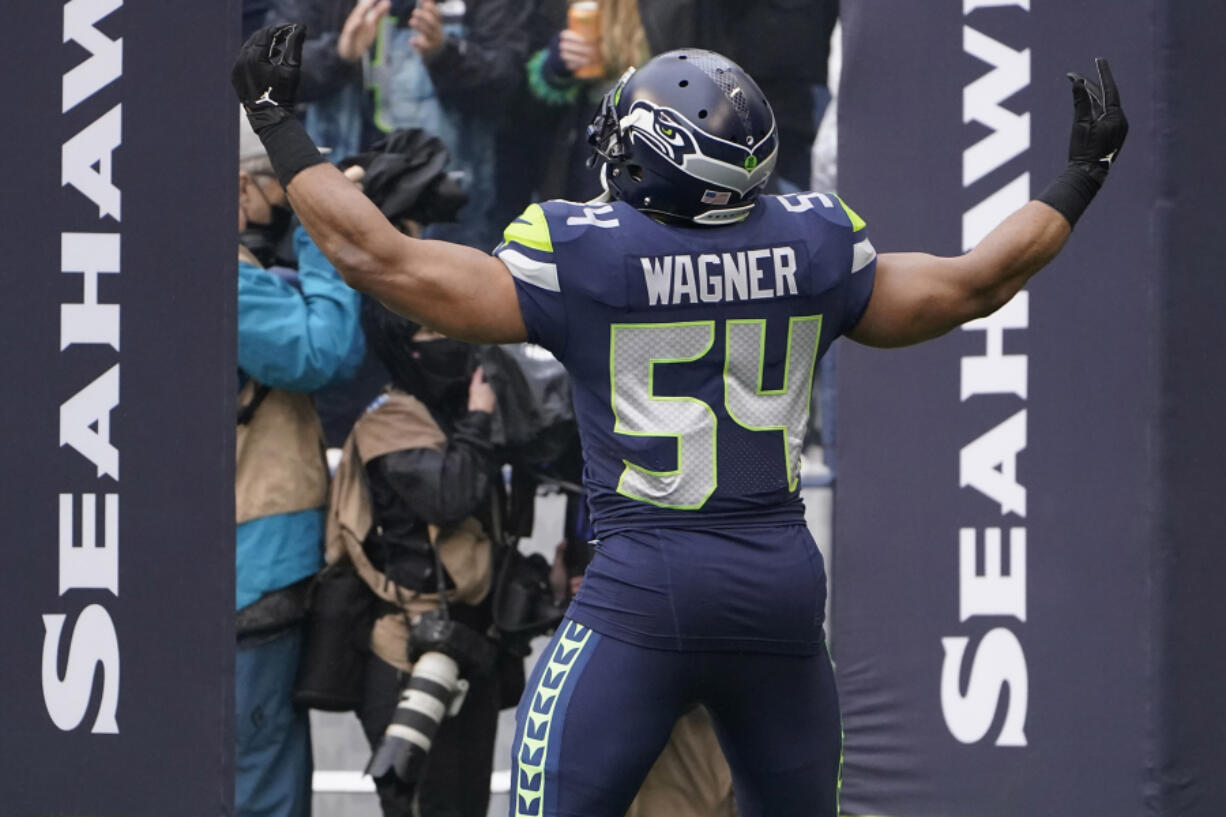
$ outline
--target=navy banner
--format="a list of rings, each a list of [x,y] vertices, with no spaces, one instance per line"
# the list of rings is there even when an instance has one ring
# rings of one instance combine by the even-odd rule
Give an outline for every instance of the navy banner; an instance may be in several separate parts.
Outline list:
[[[231,813],[234,514],[233,493],[236,106],[227,83],[229,61],[237,46],[237,3],[126,3],[122,0],[16,0],[0,11],[0,71],[5,88],[0,145],[5,154],[0,220],[3,276],[0,423],[4,439],[0,478],[6,566],[0,579],[0,812],[6,815],[214,815]]]
[[[841,344],[839,365],[840,467],[836,489],[833,641],[846,724],[845,812],[900,817],[1031,817],[1041,815],[1212,817],[1226,813],[1220,737],[1226,730],[1226,704],[1208,685],[1226,670],[1220,635],[1226,596],[1213,586],[1226,567],[1226,431],[1221,420],[1226,390],[1226,331],[1216,315],[1226,298],[1215,239],[1224,171],[1212,156],[1226,129],[1218,86],[1226,61],[1208,33],[1226,24],[1223,10],[1178,10],[1175,2],[1032,3],[1028,0],[967,0],[945,3],[869,0],[844,5],[845,53],[840,100],[840,192],[866,219],[877,250],[961,253],[1044,187],[1064,165],[1072,109],[1067,70],[1092,74],[1095,55],[1110,58],[1132,129],[1116,169],[1061,256],[1001,311],[930,343],[895,352]]]

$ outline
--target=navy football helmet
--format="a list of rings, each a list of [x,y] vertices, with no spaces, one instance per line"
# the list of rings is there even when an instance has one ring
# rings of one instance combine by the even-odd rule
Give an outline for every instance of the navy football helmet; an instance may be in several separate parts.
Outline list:
[[[587,132],[595,152],[589,164],[601,163],[601,180],[610,196],[663,220],[707,224],[731,223],[745,218],[768,179],[777,159],[778,135],[772,109],[754,80],[733,62],[714,52],[685,48],[658,55],[640,69],[629,69],[604,99],[601,109]]]

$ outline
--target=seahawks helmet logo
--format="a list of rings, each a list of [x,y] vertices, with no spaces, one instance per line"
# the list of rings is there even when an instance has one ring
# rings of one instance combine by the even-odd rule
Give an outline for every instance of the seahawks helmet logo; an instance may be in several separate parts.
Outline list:
[[[674,109],[657,106],[646,100],[634,101],[629,111],[620,121],[620,127],[630,146],[642,145],[656,152],[687,174],[708,184],[736,191],[743,196],[766,181],[775,164],[777,141],[774,129],[752,147],[744,146],[710,135]]]
[[[684,118],[671,109],[658,108],[646,101],[639,101],[634,103],[629,113],[620,123],[631,144],[643,143],[679,167],[683,166],[684,156],[698,152],[696,144]]]

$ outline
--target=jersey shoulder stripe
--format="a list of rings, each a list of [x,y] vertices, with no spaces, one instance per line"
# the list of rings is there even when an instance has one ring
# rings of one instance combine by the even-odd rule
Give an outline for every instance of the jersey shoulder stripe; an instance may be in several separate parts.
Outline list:
[[[866,268],[875,261],[877,254],[867,235],[866,222],[841,197],[835,196],[848,218],[853,234],[853,259],[851,273],[855,274]]]
[[[494,252],[498,255],[506,247],[525,253],[538,260],[551,260],[559,246],[580,240],[586,229],[591,227],[606,228],[620,227],[621,223],[613,213],[615,208],[612,204],[597,201],[584,203],[561,200],[550,200],[530,205],[504,229],[502,244]]]
[[[553,246],[547,219],[544,211],[540,205],[535,203],[528,206],[522,214],[509,224],[504,233],[504,243],[517,243],[524,247],[546,253],[553,253]]]
[[[840,197],[834,194],[834,198],[838,201],[849,220],[853,233],[858,233],[862,231],[866,228],[866,222]]]
[[[517,280],[551,292],[561,292],[552,240],[545,212],[539,204],[530,204],[522,214],[510,223],[504,231],[503,242],[493,251]]]
[[[512,276],[524,282],[552,292],[561,292],[556,263],[536,259],[505,244],[496,251],[497,256],[511,272]]]
[[[877,254],[867,234],[866,221],[839,196],[833,193],[806,192],[767,197],[777,201],[778,205],[796,217],[821,219],[818,223],[850,232],[852,251],[850,273],[855,274],[869,267],[875,261]]]
[[[592,229],[604,235],[622,227],[617,208],[625,205],[595,201],[583,203],[559,200],[531,204],[504,229],[503,241],[494,251],[518,280],[555,293],[562,292],[563,283],[557,262],[563,247],[582,244],[588,252],[599,252],[599,242],[592,243]]]

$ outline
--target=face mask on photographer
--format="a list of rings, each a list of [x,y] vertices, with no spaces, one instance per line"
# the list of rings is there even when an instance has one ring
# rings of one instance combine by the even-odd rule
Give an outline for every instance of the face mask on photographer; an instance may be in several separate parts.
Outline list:
[[[464,342],[441,337],[429,339],[412,341],[410,353],[417,362],[422,386],[423,395],[433,407],[453,416],[462,413],[467,404],[468,387],[476,365],[473,345]]]
[[[271,202],[253,173],[249,186],[255,190],[265,207],[256,209],[266,210],[266,220],[257,220],[265,217],[264,213],[257,214],[246,211],[247,227],[239,234],[239,242],[252,253],[263,267],[267,268],[276,265],[277,251],[289,230],[293,214],[291,209],[284,204]]]

